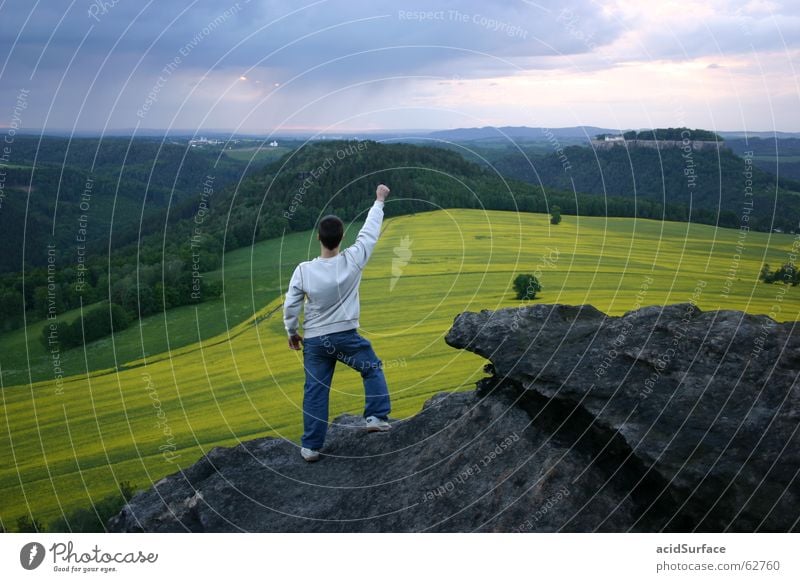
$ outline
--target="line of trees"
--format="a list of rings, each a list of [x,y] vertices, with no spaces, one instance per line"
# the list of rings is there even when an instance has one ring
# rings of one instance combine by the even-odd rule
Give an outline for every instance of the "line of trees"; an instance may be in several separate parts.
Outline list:
[[[661,128],[639,131],[629,131],[622,134],[626,140],[644,140],[651,141],[656,140],[660,141],[664,140],[669,141],[681,141],[685,138],[692,140],[722,142],[723,138],[712,131],[700,129],[690,129],[686,127],[680,127],[678,128]]]
[[[40,341],[47,350],[57,346],[61,349],[67,349],[97,340],[108,335],[113,331],[120,331],[128,327],[134,318],[119,305],[113,303],[108,306],[97,307],[88,311],[71,322],[60,321],[56,319],[43,327],[40,337]]]
[[[140,318],[168,309],[218,298],[222,292],[222,282],[203,279],[201,274],[193,272],[182,259],[174,259],[163,265],[159,264],[147,266],[134,273],[132,265],[125,269],[128,273],[117,278],[103,299],[110,298],[110,302],[105,305],[89,309],[81,316],[69,323],[51,317],[52,322],[43,326],[40,339],[45,348],[52,347],[56,341],[61,349],[67,349],[91,342],[126,328]]]

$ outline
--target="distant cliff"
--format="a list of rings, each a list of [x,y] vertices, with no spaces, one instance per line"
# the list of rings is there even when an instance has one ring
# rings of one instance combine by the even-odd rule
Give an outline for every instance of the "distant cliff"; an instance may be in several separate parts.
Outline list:
[[[636,139],[627,140],[622,139],[618,140],[590,140],[591,147],[598,149],[609,149],[617,146],[626,147],[637,147],[655,149],[680,148],[687,148],[693,150],[707,150],[727,147],[724,142],[716,141],[692,140],[658,140]]]
[[[446,337],[447,343],[489,358],[488,372],[475,391],[437,394],[414,417],[396,422],[388,434],[366,434],[355,416],[336,418],[320,463],[304,464],[295,443],[275,438],[256,439],[231,448],[217,448],[192,466],[157,482],[153,488],[134,497],[108,525],[112,531],[311,531],[342,532],[379,531],[800,531],[800,436],[800,335],[791,324],[733,311],[701,311],[689,303],[664,307],[650,306],[613,318],[589,306],[546,305],[459,314]]]

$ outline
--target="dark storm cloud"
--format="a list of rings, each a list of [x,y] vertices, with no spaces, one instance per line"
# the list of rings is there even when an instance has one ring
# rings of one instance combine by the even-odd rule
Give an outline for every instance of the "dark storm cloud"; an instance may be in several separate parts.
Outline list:
[[[0,20],[0,44],[11,57],[16,74],[28,69],[29,76],[38,60],[41,68],[62,68],[88,32],[78,58],[105,56],[111,52],[121,54],[147,54],[148,65],[164,63],[217,19],[219,26],[191,51],[191,65],[209,68],[229,51],[223,62],[224,66],[248,67],[271,55],[263,64],[293,72],[302,71],[334,58],[347,58],[347,63],[330,72],[333,76],[356,78],[366,74],[446,74],[454,61],[465,75],[474,74],[468,63],[476,62],[475,73],[486,69],[494,56],[498,59],[587,51],[586,45],[554,24],[560,12],[565,8],[580,16],[598,37],[611,41],[621,30],[621,25],[602,18],[592,2],[492,2],[480,1],[431,3],[427,2],[356,2],[340,0],[301,3],[285,1],[163,1],[144,3],[119,0],[76,1],[69,10],[62,3],[42,2],[35,4],[19,0],[4,3]],[[233,13],[221,23],[218,19],[226,10]],[[509,69],[498,60],[492,68]],[[432,47],[411,49],[395,48],[407,46]],[[324,67],[315,74],[327,75]]]
[[[785,5],[776,5],[758,10],[746,10],[740,5],[725,13],[716,13],[713,18],[687,19],[678,26],[653,27],[642,36],[642,58],[681,59],[706,56],[747,54],[755,52],[781,52],[800,48],[800,16],[796,16],[796,8],[790,9]]]
[[[204,75],[225,72],[232,79],[254,67],[264,72],[262,87],[295,79],[282,91],[305,97],[310,90],[325,91],[346,85],[393,77],[477,78],[513,74],[520,66],[534,67],[531,57],[591,51],[583,40],[567,32],[559,17],[563,10],[580,17],[583,26],[610,43],[623,29],[622,24],[602,17],[597,7],[588,0],[530,2],[468,1],[432,3],[416,0],[406,2],[329,0],[295,2],[287,0],[261,1],[178,0],[141,2],[129,0],[78,0],[72,3],[10,0],[0,10],[0,54],[8,55],[0,86],[0,104],[11,102],[20,85],[31,89],[28,125],[81,126],[87,121],[78,119],[90,109],[95,125],[125,109],[123,126],[130,127],[136,122],[128,113],[139,108],[166,68],[173,66],[159,96],[161,104],[188,94]],[[150,123],[164,123],[164,117],[150,116]]]

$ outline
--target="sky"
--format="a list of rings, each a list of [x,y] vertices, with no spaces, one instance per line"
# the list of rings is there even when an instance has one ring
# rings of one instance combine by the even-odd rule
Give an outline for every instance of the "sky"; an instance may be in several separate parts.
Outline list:
[[[800,131],[800,86],[796,72],[800,50],[800,12],[797,0],[607,1],[462,0],[457,2],[326,0],[0,0],[0,127],[24,130],[96,131],[160,129],[219,130],[254,133],[308,130],[329,132],[428,129],[514,125],[557,127],[587,125],[618,129],[685,126],[727,131]]]

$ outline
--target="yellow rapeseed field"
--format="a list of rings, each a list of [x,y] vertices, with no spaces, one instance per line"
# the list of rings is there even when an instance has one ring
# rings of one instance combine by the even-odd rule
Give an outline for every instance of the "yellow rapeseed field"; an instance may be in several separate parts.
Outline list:
[[[473,388],[485,362],[482,358],[447,347],[443,337],[459,312],[521,305],[514,297],[512,281],[519,273],[536,273],[544,287],[536,303],[589,303],[611,314],[622,314],[643,299],[643,305],[687,302],[694,294],[701,309],[738,309],[753,313],[774,313],[779,321],[795,321],[800,313],[800,288],[766,285],[756,279],[763,262],[775,266],[786,261],[795,237],[785,234],[746,233],[700,225],[615,218],[565,216],[560,226],[550,226],[547,215],[475,210],[444,210],[387,220],[373,258],[365,270],[361,291],[361,333],[370,339],[383,360],[397,418],[412,416],[433,393]],[[257,306],[257,314],[213,338],[136,361],[120,362],[119,369],[97,370],[67,378],[61,387],[50,381],[3,387],[0,420],[0,517],[9,527],[20,515],[31,514],[46,523],[117,490],[119,481],[129,481],[142,488],[193,462],[212,448],[268,435],[297,441],[301,431],[302,354],[287,349],[278,296],[273,294],[273,301]],[[344,412],[359,413],[364,399],[359,375],[341,364],[334,377],[331,417]],[[264,265],[250,266],[251,249],[240,249],[226,256],[226,268],[257,275]],[[183,317],[183,332],[190,335],[215,313],[201,307],[197,317]],[[226,289],[226,299],[238,298],[247,313],[250,279],[241,278],[245,293]],[[305,247],[285,254],[293,260],[308,250],[309,235],[289,239]],[[273,261],[276,272],[281,257],[273,252],[258,254],[260,261]],[[264,248],[277,249],[276,241],[265,241]],[[644,280],[649,280],[645,296],[640,293]],[[130,328],[125,337],[138,337]]]

